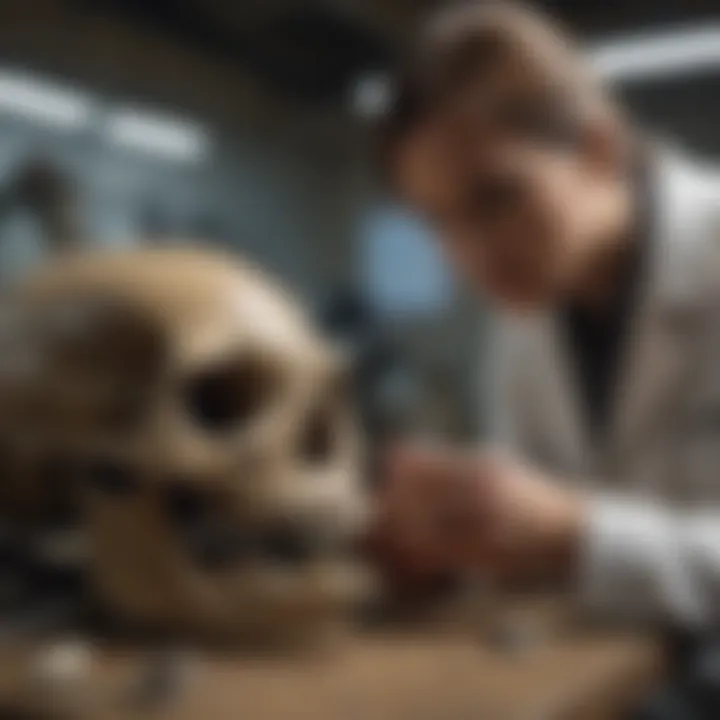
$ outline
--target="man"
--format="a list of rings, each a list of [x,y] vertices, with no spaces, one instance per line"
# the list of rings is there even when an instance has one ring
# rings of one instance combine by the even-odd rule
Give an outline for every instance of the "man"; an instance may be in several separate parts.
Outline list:
[[[562,32],[532,11],[504,4],[468,5],[450,10],[431,21],[416,43],[383,134],[383,159],[397,194],[429,219],[451,263],[497,308],[497,375],[492,380],[499,445],[470,452],[446,447],[408,446],[390,453],[382,507],[385,538],[406,565],[425,573],[457,569],[514,581],[549,579],[573,583],[581,601],[605,614],[707,629],[720,619],[720,426],[720,181],[672,152],[644,142]]]

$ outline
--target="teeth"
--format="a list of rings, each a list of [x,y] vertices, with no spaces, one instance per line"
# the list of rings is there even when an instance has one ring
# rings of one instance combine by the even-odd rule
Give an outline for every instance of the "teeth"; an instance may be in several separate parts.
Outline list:
[[[215,528],[197,528],[186,540],[193,558],[200,564],[203,569],[217,571],[234,567],[248,561],[257,555],[255,548],[255,539],[251,536],[235,529],[214,527]]]
[[[302,567],[319,560],[349,556],[349,541],[345,544],[343,534],[321,522],[313,524],[306,519],[301,520],[279,519],[261,526],[240,527],[237,520],[233,521],[224,516],[222,504],[214,497],[191,483],[177,480],[164,489],[163,506],[165,515],[196,563],[206,571],[219,571],[234,568],[241,564],[251,562],[284,567]]]
[[[186,526],[181,530],[185,544],[195,561],[205,569],[219,571],[250,562],[257,562],[290,568],[304,566],[321,559],[342,559],[351,556],[349,549],[341,546],[331,536],[284,524],[269,528],[246,531],[231,526],[205,525],[201,523],[194,527]]]
[[[308,562],[318,554],[317,539],[310,534],[287,523],[270,530],[260,537],[260,551],[263,558],[269,562],[292,566],[304,564]]]

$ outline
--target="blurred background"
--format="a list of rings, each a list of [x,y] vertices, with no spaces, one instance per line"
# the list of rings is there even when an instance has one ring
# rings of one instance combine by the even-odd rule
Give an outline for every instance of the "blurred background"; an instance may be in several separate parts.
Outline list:
[[[423,0],[8,0],[0,4],[0,282],[5,283],[27,271],[54,247],[76,239],[103,245],[197,239],[251,256],[293,288],[326,325],[359,354],[367,421],[376,428],[412,428],[462,438],[482,432],[485,422],[483,358],[486,333],[481,310],[448,277],[421,224],[384,196],[371,168],[371,126],[387,99],[387,69],[413,26],[436,3]],[[720,9],[716,0],[609,0],[599,3],[558,0],[542,4],[586,38],[600,71],[611,77],[636,114],[652,128],[710,156],[720,153],[720,103],[715,92],[720,75]]]

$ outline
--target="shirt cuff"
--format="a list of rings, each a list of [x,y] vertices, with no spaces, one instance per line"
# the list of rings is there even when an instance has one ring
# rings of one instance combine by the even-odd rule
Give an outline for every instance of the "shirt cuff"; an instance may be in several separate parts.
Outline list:
[[[580,577],[580,591],[583,603],[600,612],[646,620],[666,618],[669,614],[691,620],[697,613],[679,548],[675,518],[671,512],[648,501],[632,501],[604,497],[591,500],[587,526],[581,549],[579,573]]]

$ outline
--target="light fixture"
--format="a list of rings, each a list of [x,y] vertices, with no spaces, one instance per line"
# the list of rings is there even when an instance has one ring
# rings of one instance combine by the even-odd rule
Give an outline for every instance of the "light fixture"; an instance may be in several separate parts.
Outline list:
[[[110,114],[107,119],[105,130],[108,139],[114,144],[167,159],[188,162],[198,162],[207,154],[209,147],[209,137],[204,128],[193,123],[167,116],[161,116],[134,109],[120,109]]]
[[[66,130],[74,130],[87,126],[93,109],[93,104],[88,96],[78,91],[62,87],[46,81],[37,79],[28,74],[3,69],[0,73],[0,111],[23,120],[29,119],[44,125]]]
[[[371,120],[382,116],[387,112],[392,101],[392,85],[388,75],[381,73],[367,73],[357,78],[351,86],[349,99],[352,110],[359,117]]]
[[[658,33],[646,33],[629,36],[598,45],[591,53],[591,61],[600,74],[608,79],[622,82],[636,80],[643,80],[660,77],[666,78],[695,71],[720,68],[720,26],[711,23],[709,26]]]

